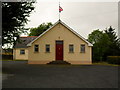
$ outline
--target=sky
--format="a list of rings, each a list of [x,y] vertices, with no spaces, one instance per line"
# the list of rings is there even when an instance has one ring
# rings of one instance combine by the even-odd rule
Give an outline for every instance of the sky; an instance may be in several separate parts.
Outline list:
[[[81,0],[69,0],[71,1],[65,0],[60,0],[60,5],[63,9],[63,10],[60,14],[60,19],[70,27],[81,35],[85,38],[87,39],[88,37],[88,33],[89,35],[92,31],[97,29],[104,30],[110,26],[111,26],[116,29],[116,32],[118,32],[118,2],[113,2],[113,0],[111,0],[111,2],[106,1],[106,2],[96,0],[89,2],[86,0],[86,2],[82,2]],[[58,21],[59,17],[59,1],[57,0],[52,0],[48,2],[48,0],[43,1],[39,0],[37,0],[37,2],[35,4],[35,10],[33,11],[28,19],[30,20],[26,26],[24,27],[30,28],[34,27],[38,27],[39,25],[43,23],[52,22],[53,24]],[[23,34],[22,36],[24,36]]]

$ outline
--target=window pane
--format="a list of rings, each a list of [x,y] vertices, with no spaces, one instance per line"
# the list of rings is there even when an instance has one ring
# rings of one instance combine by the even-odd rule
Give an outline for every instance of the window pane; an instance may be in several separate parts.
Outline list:
[[[35,45],[34,47],[34,51],[37,52],[39,51],[39,45]]]
[[[56,41],[56,44],[63,44],[63,41]]]
[[[50,52],[50,45],[48,43],[46,46],[46,52]]]
[[[69,52],[74,52],[74,46],[73,45],[69,45]]]
[[[20,54],[25,54],[25,50],[20,50]]]
[[[85,45],[83,43],[81,46],[81,52],[83,52],[84,54],[85,50]]]

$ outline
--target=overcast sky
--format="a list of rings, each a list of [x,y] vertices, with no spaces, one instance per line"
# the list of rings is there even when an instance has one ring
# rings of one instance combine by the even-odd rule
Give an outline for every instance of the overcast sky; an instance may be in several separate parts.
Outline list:
[[[74,30],[76,31],[85,38],[87,38],[90,33],[94,30],[98,29],[103,30],[111,25],[116,29],[117,32],[118,28],[118,2],[80,2],[72,0],[71,1],[73,2],[67,1],[68,2],[64,1],[61,0],[60,5],[63,9],[63,10],[60,15],[61,20],[69,26]],[[59,10],[58,5],[59,7],[59,2],[54,0],[54,2],[48,2],[47,0],[44,2],[40,0],[37,0],[37,3],[35,5],[35,11],[31,13],[31,15],[28,19],[31,21],[25,26],[30,28],[32,27],[36,27],[43,23],[44,22],[52,22],[54,24],[57,20],[58,22],[59,16]]]

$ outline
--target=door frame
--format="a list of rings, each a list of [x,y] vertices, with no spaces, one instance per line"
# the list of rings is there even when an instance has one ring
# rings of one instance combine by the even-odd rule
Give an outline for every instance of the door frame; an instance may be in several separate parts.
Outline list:
[[[62,41],[63,42],[62,46],[63,44],[63,53],[62,51],[63,55],[63,60],[61,61],[64,61],[64,41],[62,40],[55,40],[55,61],[57,61],[56,56],[56,42],[58,41]]]

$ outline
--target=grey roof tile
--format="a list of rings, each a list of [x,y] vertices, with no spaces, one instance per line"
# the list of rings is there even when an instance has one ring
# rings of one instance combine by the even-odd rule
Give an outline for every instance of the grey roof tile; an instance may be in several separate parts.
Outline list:
[[[36,36],[29,36],[25,37],[20,37],[20,42],[17,42],[15,46],[13,47],[16,48],[27,48],[28,47],[27,44],[34,40],[34,39],[38,37]]]

